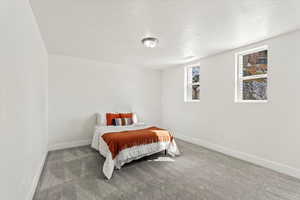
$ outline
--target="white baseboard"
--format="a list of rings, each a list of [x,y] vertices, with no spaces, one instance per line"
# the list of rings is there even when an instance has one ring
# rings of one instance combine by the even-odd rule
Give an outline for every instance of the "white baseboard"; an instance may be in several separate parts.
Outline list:
[[[196,144],[215,151],[234,157],[243,160],[253,163],[257,165],[265,167],[284,174],[300,179],[300,169],[294,168],[287,165],[276,162],[261,158],[257,156],[238,151],[234,150],[215,144],[196,138],[187,136],[180,134],[178,134],[174,135],[178,138],[194,144]]]
[[[74,147],[87,145],[91,144],[91,141],[89,140],[79,140],[81,141],[76,141],[64,143],[54,144],[56,145],[49,146],[48,150],[44,155],[40,165],[34,177],[30,192],[29,193],[26,199],[28,200],[32,200],[34,196],[35,192],[37,188],[40,177],[45,163],[47,157],[48,151],[63,149],[68,148]]]
[[[78,140],[80,141],[75,141],[60,143],[52,145],[51,144],[48,148],[48,151],[58,150],[63,149],[75,147],[87,145],[91,144],[91,140]]]
[[[29,193],[26,199],[28,200],[32,200],[33,198],[38,185],[40,177],[42,173],[43,168],[47,157],[47,153],[49,152],[46,152],[43,157],[39,167],[34,177],[32,185]]]

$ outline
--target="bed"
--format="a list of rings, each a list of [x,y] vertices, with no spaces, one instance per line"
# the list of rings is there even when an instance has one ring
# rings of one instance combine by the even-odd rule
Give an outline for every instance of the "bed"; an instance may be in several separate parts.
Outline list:
[[[174,138],[172,134],[168,131],[160,128],[142,123],[136,123],[131,125],[125,126],[114,126],[96,125],[94,130],[94,134],[92,142],[91,147],[98,151],[101,155],[105,157],[105,161],[103,165],[103,172],[106,178],[109,179],[112,177],[114,169],[119,169],[125,164],[137,159],[154,154],[159,152],[164,151],[171,156],[176,156],[180,154]]]

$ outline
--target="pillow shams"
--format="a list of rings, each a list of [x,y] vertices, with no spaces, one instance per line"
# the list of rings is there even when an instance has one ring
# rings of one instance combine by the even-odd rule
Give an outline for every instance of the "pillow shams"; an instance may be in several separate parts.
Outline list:
[[[113,119],[120,118],[120,114],[118,113],[106,113],[106,117],[107,125],[114,125],[113,121],[115,120]]]

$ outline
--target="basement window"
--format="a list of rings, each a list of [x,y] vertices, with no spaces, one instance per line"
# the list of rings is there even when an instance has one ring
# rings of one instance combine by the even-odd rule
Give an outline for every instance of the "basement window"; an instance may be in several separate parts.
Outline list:
[[[198,102],[200,99],[200,66],[198,65],[194,66],[185,67],[184,80],[184,89],[185,87],[184,96],[184,101],[187,102]]]
[[[268,99],[267,95],[268,81],[268,47],[266,46],[253,49],[242,52],[236,54],[236,84],[235,101],[238,102],[261,103],[265,103]]]

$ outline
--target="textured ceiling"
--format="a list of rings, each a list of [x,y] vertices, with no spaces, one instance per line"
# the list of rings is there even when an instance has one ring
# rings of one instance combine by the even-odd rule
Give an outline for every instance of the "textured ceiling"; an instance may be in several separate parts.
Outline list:
[[[45,0],[30,0],[49,53],[80,57],[98,60],[103,62],[120,64],[135,65],[157,68],[184,63],[268,38],[300,28],[300,0],[294,0],[164,0]],[[140,42],[144,36],[153,36],[159,38],[159,45],[153,49],[146,49]]]

